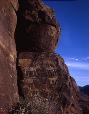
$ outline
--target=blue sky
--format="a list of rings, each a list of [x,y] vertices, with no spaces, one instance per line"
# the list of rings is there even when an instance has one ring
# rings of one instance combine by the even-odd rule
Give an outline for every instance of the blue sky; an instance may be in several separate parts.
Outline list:
[[[68,66],[70,73],[75,79],[77,82],[77,84],[81,86],[89,84],[89,0],[53,0],[45,0],[45,3],[52,7],[55,11],[56,17],[58,22],[60,23],[62,31],[60,39],[57,46],[56,51],[58,53],[63,57],[65,61]]]

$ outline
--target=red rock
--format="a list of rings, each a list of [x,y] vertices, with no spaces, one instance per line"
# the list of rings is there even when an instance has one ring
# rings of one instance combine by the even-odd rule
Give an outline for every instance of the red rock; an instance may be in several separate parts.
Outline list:
[[[80,108],[78,104],[79,98],[79,92],[76,84],[74,80],[70,77],[67,66],[65,65],[64,61],[61,57],[56,54],[52,53],[34,53],[31,52],[27,53],[21,53],[19,56],[19,69],[18,76],[20,76],[19,78],[19,82],[20,96],[27,101],[27,102],[30,106],[31,110],[31,114],[81,114],[81,112]]]
[[[10,114],[81,114],[81,110],[78,102],[79,100],[79,91],[76,84],[74,80],[70,77],[68,69],[64,62],[64,61],[61,57],[54,53],[54,50],[57,44],[60,31],[58,25],[54,16],[53,10],[48,7],[41,2],[41,0],[21,0],[23,1],[19,1],[19,9],[17,14],[18,20],[15,37],[16,37],[16,41],[18,56],[18,68],[17,66],[18,72],[18,82],[19,94],[21,99],[19,104],[15,107],[13,107],[13,109]]]
[[[16,24],[16,15],[15,10],[17,10],[15,6],[17,5],[16,0],[11,4],[9,0],[1,0],[0,3],[0,114],[7,114],[6,112],[8,108],[9,108],[13,105],[17,103],[18,99],[18,95],[17,82],[16,65],[16,47],[15,42],[14,35]]]
[[[43,5],[43,4],[40,0],[36,0],[30,1],[31,0],[28,0],[24,1],[20,1],[20,5],[18,6],[20,6],[18,12],[18,22],[16,32],[16,38],[17,50],[18,52],[29,51],[35,51],[42,52],[40,51],[49,52],[53,52],[57,44],[59,35],[60,33],[60,28],[59,28],[55,18],[54,15],[53,10],[45,5]]]
[[[84,109],[82,102],[79,107],[79,98],[80,100],[79,94],[79,90],[75,81],[70,75],[67,67],[62,57],[61,57],[54,53],[54,50],[57,44],[60,31],[54,15],[53,10],[48,7],[41,2],[41,0],[19,0],[19,11],[18,8],[18,1],[16,0],[11,0],[4,1],[6,0],[1,0],[0,5],[0,114],[55,114],[81,114],[81,109],[80,106]],[[17,63],[18,78],[17,80],[16,63],[16,56],[17,58],[16,49],[16,45],[18,54]],[[16,43],[15,45],[15,41],[14,36],[16,39]],[[17,27],[16,25],[17,22]],[[17,83],[18,80],[18,85]],[[18,90],[19,87],[19,92]],[[20,96],[20,101],[19,99]]]

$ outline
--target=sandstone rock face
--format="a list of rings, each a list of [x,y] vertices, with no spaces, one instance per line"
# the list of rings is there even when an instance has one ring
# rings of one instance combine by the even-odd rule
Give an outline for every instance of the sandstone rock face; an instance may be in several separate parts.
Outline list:
[[[15,104],[18,100],[17,82],[16,67],[16,48],[15,44],[14,35],[16,24],[16,17],[15,10],[17,10],[16,6],[17,6],[16,0],[13,0],[13,3],[10,2],[10,0],[0,0],[0,114],[6,114],[7,109],[11,107],[11,105]],[[14,8],[12,7],[15,6]]]
[[[18,74],[20,81],[19,80],[20,86],[19,85],[20,90],[20,94],[23,99],[29,104],[31,110],[31,114],[81,114],[81,112],[78,103],[79,97],[78,92],[79,92],[76,84],[74,80],[70,77],[67,67],[64,62],[64,61],[61,57],[54,53],[41,53],[27,52],[25,53],[21,53],[19,56],[19,70],[20,72]]]

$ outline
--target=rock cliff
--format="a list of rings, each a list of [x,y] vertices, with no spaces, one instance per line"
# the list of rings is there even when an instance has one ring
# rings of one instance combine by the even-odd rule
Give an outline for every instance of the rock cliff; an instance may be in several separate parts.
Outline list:
[[[82,114],[81,109],[79,105],[79,90],[75,81],[70,75],[67,67],[63,59],[60,55],[57,55],[54,51],[56,47],[60,33],[60,27],[57,23],[54,14],[53,10],[47,6],[40,0],[20,0],[17,2],[16,0],[10,1],[1,0],[0,7],[0,55],[1,53],[0,60],[0,100],[0,114],[55,114]],[[16,24],[16,19],[17,21],[17,27]],[[17,75],[16,72],[16,67],[17,69]],[[18,2],[19,4],[19,9],[18,6]],[[17,53],[16,55],[16,51],[17,49]],[[17,56],[17,60],[16,62],[16,58]],[[15,45],[16,42],[16,47]]]
[[[22,98],[22,99],[26,101],[30,107],[31,110],[30,110],[32,114],[81,114],[80,109],[78,103],[79,97],[78,93],[79,93],[77,86],[75,82],[70,76],[66,65],[65,64],[63,59],[58,55],[54,53],[40,52],[42,53],[30,52],[23,52],[25,53],[20,53],[19,58],[19,71],[18,76],[20,76],[19,78],[19,82],[20,94]]]
[[[59,28],[56,22],[55,18],[53,14],[53,10],[50,8],[44,5],[41,1],[42,0],[36,0],[30,1],[28,0],[24,1],[26,0],[22,0],[18,3],[20,4],[19,9],[17,14],[18,18],[16,33],[16,43],[18,52],[47,52],[45,51],[49,52],[53,52],[53,51],[55,48],[58,40],[59,32]]]
[[[78,104],[79,97],[78,93],[79,93],[77,86],[75,82],[71,77],[68,71],[68,69],[64,62],[63,58],[58,55],[54,53],[54,51],[56,47],[60,33],[60,27],[57,23],[52,9],[42,3],[42,1],[38,0],[34,0],[30,1],[30,0],[25,1],[23,0],[24,1],[19,1],[19,9],[17,15],[18,19],[16,31],[16,41],[18,56],[18,61],[17,65],[18,73],[18,83],[19,93],[21,100],[20,102],[26,102],[26,104],[29,104],[24,109],[24,113],[39,114],[81,114],[81,112],[80,108]],[[26,112],[26,108],[29,106],[30,110],[30,111]],[[20,109],[19,111],[15,112],[16,113],[22,113]]]
[[[17,10],[17,4],[16,0],[14,0],[10,2],[10,0],[0,0],[0,114],[7,114],[7,111],[12,105],[17,103],[19,98],[18,95],[17,82],[16,65],[16,47],[14,38],[14,34],[16,26],[16,22],[17,18],[15,11]]]

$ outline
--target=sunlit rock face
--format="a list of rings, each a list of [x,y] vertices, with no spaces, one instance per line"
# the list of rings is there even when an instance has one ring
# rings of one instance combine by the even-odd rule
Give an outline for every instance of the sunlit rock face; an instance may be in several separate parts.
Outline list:
[[[13,2],[9,0],[0,0],[0,114],[6,114],[7,109],[17,102],[18,100],[17,82],[16,67],[16,48],[15,44],[14,35],[16,24],[16,15],[15,10],[17,10],[17,4],[16,0],[13,0]]]
[[[59,35],[60,33],[60,28],[57,23],[52,9],[51,9],[45,5],[39,0],[19,0],[19,9],[17,14],[18,20],[15,36],[16,38],[17,49],[18,55],[18,62],[17,66],[18,74],[18,82],[19,94],[21,99],[20,103],[17,107],[13,107],[14,110],[11,112],[14,114],[62,114],[81,114],[81,112],[80,108],[78,104],[79,97],[78,93],[79,93],[77,86],[74,80],[70,77],[67,66],[65,65],[64,61],[61,57],[54,53],[54,50],[57,44]]]

